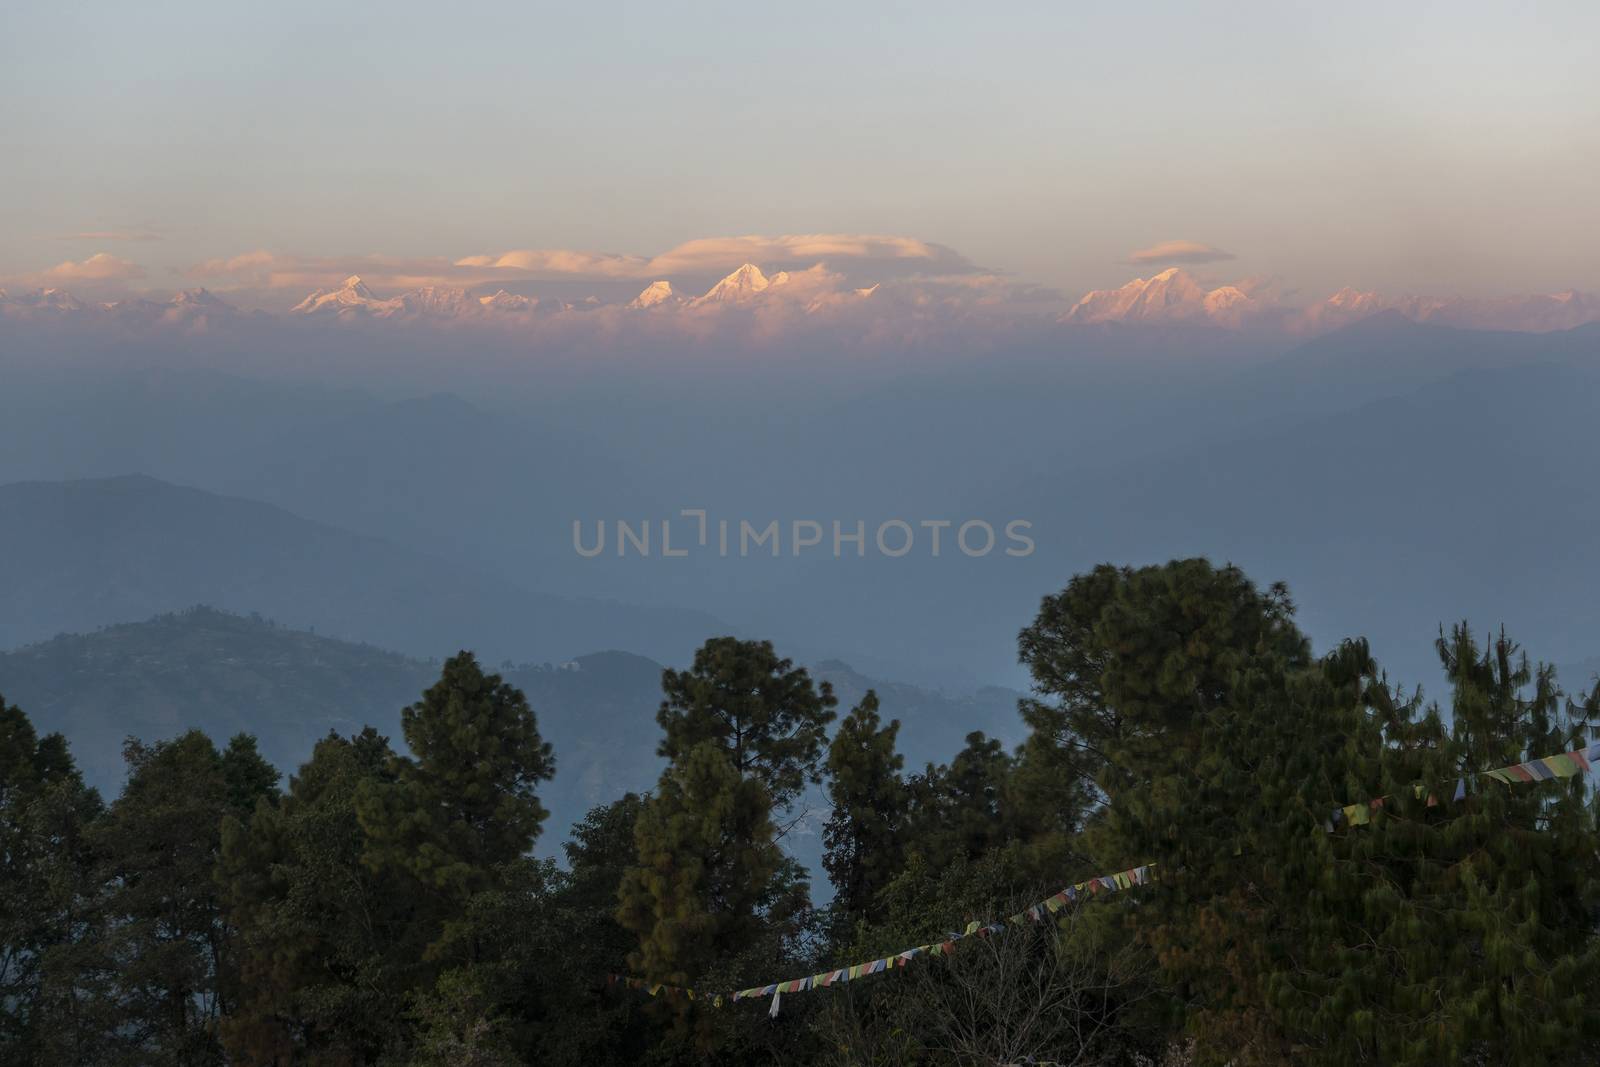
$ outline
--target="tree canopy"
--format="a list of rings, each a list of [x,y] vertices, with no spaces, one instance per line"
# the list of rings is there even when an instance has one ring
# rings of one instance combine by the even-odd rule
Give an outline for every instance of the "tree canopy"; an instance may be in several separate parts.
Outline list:
[[[462,651],[403,713],[396,744],[371,728],[322,737],[285,785],[247,734],[219,745],[200,731],[126,744],[127,785],[109,805],[83,783],[66,742],[0,699],[0,1063],[413,1065],[846,1064],[922,1067],[1050,1061],[1095,1064],[1595,1063],[1600,1026],[1600,810],[1584,750],[1598,735],[1600,685],[1572,689],[1503,633],[1442,625],[1433,641],[1447,689],[1431,699],[1392,683],[1360,636],[1314,653],[1283,586],[1259,587],[1237,568],[1193,559],[1137,568],[1100,565],[1044,599],[1017,646],[1033,681],[1014,746],[975,729],[959,749],[908,774],[899,748],[906,725],[870,691],[835,724],[833,692],[764,642],[715,637],[662,681],[660,775],[653,790],[600,803],[568,833],[562,863],[533,854],[547,818],[538,794],[558,766],[526,696]],[[952,951],[864,980],[755,1005],[715,1003],[712,994],[819,973],[969,930]],[[1064,885],[1150,863],[1153,882],[989,930]],[[796,846],[816,842],[833,895],[816,906]],[[1550,755],[1536,773],[1498,770]],[[606,981],[623,971],[644,988]]]

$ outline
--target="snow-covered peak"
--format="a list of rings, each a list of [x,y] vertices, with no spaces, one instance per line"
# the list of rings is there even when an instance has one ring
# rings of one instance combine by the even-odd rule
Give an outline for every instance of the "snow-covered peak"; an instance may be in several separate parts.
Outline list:
[[[735,303],[744,302],[765,291],[773,284],[755,264],[745,263],[715,284],[707,293],[691,302],[691,307],[720,303]],[[786,281],[787,275],[779,275]]]
[[[641,310],[677,302],[676,294],[670,282],[666,280],[658,280],[653,282],[642,291],[626,306],[630,309]]]
[[[191,329],[205,330],[214,322],[219,322],[237,314],[237,310],[230,304],[203,288],[180,291],[163,306],[158,308],[160,318],[166,322],[179,324]]]
[[[537,307],[539,303],[538,299],[527,296],[509,293],[503,288],[492,295],[479,297],[477,303],[486,310],[513,312],[528,311]]]
[[[379,311],[393,302],[379,300],[357,274],[346,278],[341,287],[336,289],[320,289],[309,295],[292,309],[292,313],[305,314],[342,314],[348,312]]]
[[[1065,316],[1066,321],[1081,323],[1124,322],[1148,322],[1204,316],[1206,290],[1184,270],[1174,267],[1146,279],[1136,278],[1116,289],[1090,291]]]
[[[377,314],[416,314],[457,316],[479,309],[482,305],[470,297],[463,288],[427,286],[407,292],[384,303],[386,307],[375,309]]]
[[[205,288],[200,288],[181,290],[171,299],[170,304],[176,307],[189,307],[219,309],[227,309],[231,310],[231,306]]]
[[[1110,322],[1144,324],[1183,322],[1202,322],[1234,328],[1270,310],[1273,304],[1254,284],[1246,282],[1209,287],[1181,268],[1173,266],[1149,278],[1136,278],[1117,289],[1090,291],[1064,317],[1064,321],[1089,324]]]
[[[1346,286],[1328,298],[1323,303],[1330,307],[1345,309],[1376,309],[1382,306],[1380,298],[1376,292],[1358,290],[1353,287]]]
[[[87,310],[87,306],[66,290],[54,288],[45,288],[35,290],[10,293],[0,289],[0,302],[18,313],[77,312]]]

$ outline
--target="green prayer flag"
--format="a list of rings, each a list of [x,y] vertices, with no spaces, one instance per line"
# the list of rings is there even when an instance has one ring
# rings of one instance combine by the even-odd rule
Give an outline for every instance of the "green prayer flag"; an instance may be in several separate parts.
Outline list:
[[[1579,773],[1579,767],[1569,754],[1559,754],[1543,758],[1541,762],[1558,778],[1572,777]]]

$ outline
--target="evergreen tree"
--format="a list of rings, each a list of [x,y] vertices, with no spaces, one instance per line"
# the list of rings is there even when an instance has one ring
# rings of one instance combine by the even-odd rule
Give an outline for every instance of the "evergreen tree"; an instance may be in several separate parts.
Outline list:
[[[457,939],[455,926],[475,893],[496,889],[498,870],[526,855],[536,840],[546,813],[535,790],[555,772],[551,748],[540,736],[535,715],[522,693],[495,674],[484,674],[471,653],[462,651],[444,664],[439,681],[402,712],[402,729],[413,758],[395,758],[391,782],[364,781],[357,813],[368,843],[364,859],[373,870],[408,881],[418,894],[418,919],[411,931],[421,940],[417,956],[432,961],[471,958],[482,946]]]
[[[412,901],[361,861],[367,843],[355,810],[364,783],[392,783],[393,754],[385,740],[369,727],[348,740],[332,734],[318,742],[278,806],[262,806],[251,816],[225,819],[217,877],[228,920],[238,928],[240,994],[221,1030],[224,1045],[235,1062],[331,1064],[373,1063],[402,1039],[401,996],[411,960],[398,958],[399,935],[412,920]]]
[[[1369,689],[1370,720],[1383,736],[1378,781],[1361,783],[1384,802],[1360,825],[1324,838],[1330,857],[1322,879],[1327,895],[1308,903],[1285,896],[1281,907],[1311,912],[1314,934],[1293,964],[1280,964],[1271,986],[1275,1008],[1292,1034],[1326,1064],[1365,1059],[1397,1064],[1549,1062],[1568,1057],[1600,1034],[1600,949],[1594,921],[1600,913],[1600,870],[1591,787],[1582,776],[1508,786],[1474,777],[1482,771],[1581,747],[1592,737],[1598,693],[1569,716],[1550,668],[1532,667],[1504,633],[1483,649],[1463,624],[1440,638],[1437,649],[1452,689],[1449,726],[1437,705],[1415,717],[1416,701],[1395,703]]]
[[[271,796],[275,773],[244,756],[245,745],[229,769],[211,741],[200,731],[190,731],[172,740],[147,745],[131,739],[124,750],[130,772],[123,794],[91,829],[91,841],[100,862],[98,878],[103,887],[93,969],[110,973],[109,995],[115,999],[108,1061],[210,1064],[223,1062],[216,1024],[230,1009],[235,982],[232,931],[224,921],[213,876],[221,845],[223,817],[238,816]],[[245,786],[252,781],[261,789],[253,795]]]
[[[741,961],[760,960],[770,965],[781,958],[781,941],[792,933],[805,903],[804,876],[777,846],[771,799],[761,779],[740,775],[723,747],[708,739],[680,756],[663,774],[657,794],[642,807],[635,829],[636,862],[624,875],[619,891],[618,921],[637,936],[637,946],[627,959],[630,969],[650,981],[690,987],[708,979],[721,986],[736,985]],[[687,1001],[671,1000],[677,1033],[685,1038],[692,1020],[700,1047],[709,1048],[713,1041],[710,1017],[692,1015]]]
[[[88,991],[80,988],[68,963],[77,943],[85,934],[95,890],[93,854],[88,845],[88,829],[103,810],[98,793],[85,787],[60,734],[38,737],[24,712],[0,699],[0,1065],[92,1061],[98,1053],[97,1029],[79,1008]]]
[[[1096,903],[1087,931],[1101,937],[1106,926],[1127,921],[1132,944],[1160,957],[1171,1009],[1223,1053],[1247,1062],[1261,1049],[1264,1061],[1284,1054],[1261,1003],[1260,952],[1270,936],[1256,925],[1265,911],[1252,891],[1256,864],[1273,862],[1247,849],[1257,819],[1280,819],[1283,782],[1263,783],[1259,762],[1327,751],[1331,734],[1287,699],[1288,679],[1313,667],[1306,640],[1291,623],[1292,607],[1282,586],[1261,593],[1235,567],[1216,568],[1204,560],[1186,560],[1137,570],[1104,566],[1074,579],[1062,593],[1044,600],[1038,620],[1021,635],[1020,649],[1034,676],[1037,698],[1028,709],[1037,729],[1025,747],[1037,756],[1055,748],[1063,773],[1073,774],[1085,761],[1096,770],[1094,786],[1105,802],[1088,821],[1078,850],[1088,857],[1083,875],[1154,862],[1163,880],[1160,892]],[[1315,783],[1318,776],[1298,768],[1295,781]]]
[[[241,733],[234,736],[221,754],[221,769],[227,788],[227,803],[233,813],[248,816],[259,800],[275,801],[277,796],[277,784],[282,775],[260,755],[256,738],[251,734]]]
[[[834,910],[850,919],[874,919],[878,914],[874,897],[902,867],[907,797],[900,775],[903,759],[894,749],[900,721],[881,724],[876,693],[869,690],[855,708],[841,721],[829,748],[827,766],[832,813],[824,829],[825,854],[822,862],[835,888]]]
[[[1102,901],[1084,914],[1096,929],[1116,924],[1159,959],[1171,1017],[1197,1039],[1196,1058],[1206,1063],[1375,1062],[1409,1064],[1545,1060],[1590,1038],[1597,1021],[1591,989],[1596,958],[1594,821],[1578,779],[1449,799],[1461,774],[1577,746],[1582,725],[1559,717],[1552,677],[1518,664],[1507,641],[1482,654],[1462,629],[1440,644],[1455,693],[1450,728],[1439,710],[1392,692],[1362,641],[1347,642],[1321,661],[1310,660],[1280,588],[1258,594],[1238,572],[1185,561],[1139,571],[1101,569],[1050,601],[1024,644],[1038,662],[1042,691],[1059,695],[1059,737],[1094,753],[1104,805],[1088,821],[1084,846],[1101,870],[1153,859],[1161,879],[1150,892]],[[1330,825],[1335,808],[1382,798],[1346,828]]]
[[[664,772],[657,794],[641,810],[635,828],[636,864],[625,873],[620,890],[619,921],[640,938],[629,965],[650,980],[685,986],[704,974],[719,957],[737,951],[760,933],[763,906],[772,903],[772,881],[781,868],[782,855],[775,842],[770,799],[759,779],[741,777],[718,745],[704,741]]]
[[[643,1063],[657,1037],[637,996],[598,986],[596,978],[616,971],[639,944],[637,935],[617,921],[617,900],[625,874],[637,859],[635,829],[646,800],[630,792],[611,804],[594,808],[571,830],[571,838],[563,845],[569,872],[559,881],[541,921],[549,931],[549,948],[530,953],[526,968],[542,988],[543,1022],[524,1060],[557,1067],[586,1067],[594,1063]]]
[[[701,743],[711,741],[722,749],[738,777],[759,780],[776,808],[784,809],[795,799],[807,781],[818,782],[818,766],[837,702],[827,681],[815,688],[806,670],[776,655],[771,643],[723,637],[710,639],[696,652],[690,671],[665,670],[663,676],[664,700],[656,717],[665,734],[658,753],[676,763]]]
[[[1015,808],[1010,799],[1013,760],[998,740],[976,731],[967,735],[965,747],[946,765],[930,766],[908,784],[908,831],[906,848],[917,852],[936,868],[981,856],[989,850],[1015,840],[1023,829],[1017,821]]]

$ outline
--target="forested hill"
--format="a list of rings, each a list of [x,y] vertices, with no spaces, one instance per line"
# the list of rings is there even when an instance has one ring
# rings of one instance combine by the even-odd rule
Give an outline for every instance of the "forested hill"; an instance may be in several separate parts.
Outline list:
[[[0,694],[23,709],[42,730],[63,732],[87,780],[112,798],[123,781],[122,744],[129,735],[149,742],[199,727],[220,744],[240,731],[256,735],[263,756],[290,775],[330,730],[348,735],[370,724],[400,746],[399,712],[438,677],[439,664],[205,606],[141,621],[110,626],[0,653]],[[487,663],[525,692],[556,755],[557,775],[542,793],[552,815],[540,850],[554,849],[568,828],[590,808],[628,791],[651,789],[660,770],[654,714],[661,700],[662,664],[630,653],[607,650],[558,664]],[[859,675],[843,662],[829,661],[814,672],[835,681],[847,706],[868,688],[878,688],[885,714],[903,719],[902,742],[911,762],[948,759],[971,729],[1011,736],[1020,732],[1015,691],[993,687],[963,698]]]
[[[136,623],[108,626],[90,633],[65,635],[0,655],[0,691],[47,729],[65,733],[89,781],[114,796],[122,776],[121,745],[128,735],[152,742],[195,727],[222,741],[241,731],[257,735],[264,756],[287,772],[331,729],[346,735],[369,723],[388,735],[397,733],[398,711],[429,683],[429,665],[403,655],[290,628],[262,619],[201,607]]]

